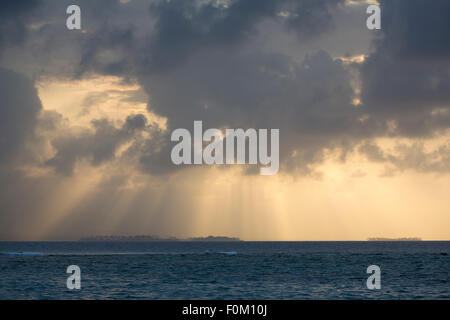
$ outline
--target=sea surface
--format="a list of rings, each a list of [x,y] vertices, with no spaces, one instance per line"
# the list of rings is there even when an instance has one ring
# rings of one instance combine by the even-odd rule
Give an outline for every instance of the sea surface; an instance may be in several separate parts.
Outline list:
[[[0,299],[450,299],[450,242],[421,242],[0,242]],[[69,276],[66,272],[68,265],[78,265],[81,270],[81,290],[67,290],[66,281]],[[366,281],[369,276],[366,272],[369,265],[378,265],[381,270],[381,290],[367,290]]]

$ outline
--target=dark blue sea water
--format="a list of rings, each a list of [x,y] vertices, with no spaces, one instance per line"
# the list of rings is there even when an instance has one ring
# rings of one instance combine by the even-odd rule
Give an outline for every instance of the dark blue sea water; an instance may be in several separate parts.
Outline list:
[[[0,299],[400,299],[450,299],[450,242],[424,242],[186,242],[0,242]],[[78,265],[81,270],[81,290],[68,290],[66,286],[67,275],[66,270],[69,265]],[[367,267],[374,264],[381,268],[381,290],[367,290]]]

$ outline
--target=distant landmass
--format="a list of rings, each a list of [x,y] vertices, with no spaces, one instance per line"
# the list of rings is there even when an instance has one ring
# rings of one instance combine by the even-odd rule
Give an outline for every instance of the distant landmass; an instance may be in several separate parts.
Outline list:
[[[233,237],[219,236],[210,236],[206,237],[199,237],[186,239],[189,241],[242,241],[241,239]]]
[[[409,237],[399,238],[387,238],[379,237],[376,237],[372,238],[368,238],[368,241],[422,241],[422,239],[417,237],[413,237],[407,238]]]
[[[85,237],[80,239],[80,241],[144,241],[142,242],[149,241],[209,241],[207,242],[214,241],[226,242],[229,241],[243,241],[238,238],[222,236],[195,237],[193,238],[180,239],[175,237],[163,237],[148,235],[125,236],[113,235],[108,235],[104,236],[99,236]]]

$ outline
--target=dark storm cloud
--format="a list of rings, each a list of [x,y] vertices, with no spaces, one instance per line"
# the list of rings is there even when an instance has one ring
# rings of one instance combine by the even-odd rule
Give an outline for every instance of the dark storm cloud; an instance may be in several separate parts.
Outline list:
[[[94,73],[120,75],[130,72],[128,59],[134,55],[129,52],[133,41],[131,22],[121,19],[123,6],[118,0],[98,0],[94,1],[82,0],[75,2],[68,0],[55,1],[51,0],[41,0],[36,7],[32,1],[14,1],[21,4],[24,13],[18,10],[5,11],[6,21],[13,21],[19,30],[23,30],[23,36],[18,37],[8,30],[2,33],[13,39],[21,40],[14,43],[5,43],[4,50],[10,49],[11,57],[7,55],[2,64],[36,77],[42,75],[63,78],[79,78]],[[81,9],[81,25],[83,30],[68,30],[66,26],[66,7],[76,3]],[[22,52],[13,51],[14,48],[22,48]],[[19,62],[15,57],[19,52],[21,57]],[[149,17],[148,12],[144,16]],[[148,3],[144,6],[148,8]]]
[[[4,0],[0,2],[0,54],[2,53],[2,49],[10,45],[19,45],[23,43],[27,35],[27,24],[33,20],[33,11],[41,4],[40,0],[17,1],[15,0]]]
[[[352,91],[350,87],[348,70],[343,68],[325,52],[309,55],[299,65],[288,57],[258,50],[257,44],[243,41],[254,38],[256,34],[235,32],[230,28],[226,36],[211,37],[216,25],[216,20],[198,19],[203,11],[196,9],[179,11],[165,2],[160,16],[165,16],[164,24],[156,25],[156,36],[153,40],[154,50],[163,52],[161,60],[156,60],[159,66],[171,65],[175,69],[165,68],[165,73],[159,76],[150,72],[139,78],[150,97],[149,109],[168,118],[169,128],[182,127],[190,128],[193,120],[202,119],[207,127],[264,127],[281,128],[282,136],[281,142],[282,158],[285,163],[303,169],[321,161],[325,149],[342,149],[342,158],[364,139],[379,136],[429,137],[450,127],[450,103],[449,32],[447,14],[448,2],[405,1],[389,2],[385,0],[382,4],[383,29],[375,43],[375,50],[360,68],[362,85],[362,105],[357,108],[351,106]],[[297,21],[298,30],[309,30],[311,36],[328,29],[333,20],[329,18],[330,11],[323,9],[324,2],[315,2],[312,10],[291,11],[285,24],[290,25]],[[321,15],[322,27],[316,33],[306,17],[313,17],[315,12]],[[263,5],[253,18],[267,16],[282,9]],[[183,16],[184,25],[173,25],[168,18],[176,14]],[[299,1],[296,6],[304,9],[312,3]],[[392,159],[397,166],[412,162]],[[399,148],[403,152],[410,154],[406,148]],[[435,165],[426,165],[430,169],[439,167]],[[158,55],[151,52],[150,59]],[[190,12],[185,17],[181,12]],[[219,47],[220,42],[228,45]],[[233,10],[226,10],[232,16]],[[228,20],[221,17],[220,22]]]
[[[345,1],[341,0],[232,0],[221,3],[213,1],[134,1],[124,4],[117,1],[77,1],[82,10],[82,27],[87,32],[69,31],[65,28],[65,8],[72,3],[68,1],[43,1],[34,17],[35,25],[33,32],[33,40],[26,49],[31,51],[33,59],[49,72],[60,75],[69,72],[71,76],[81,77],[86,73],[95,73],[125,76],[133,76],[138,72],[159,72],[175,67],[196,52],[203,52],[216,47],[227,49],[253,41],[259,32],[257,26],[265,19],[273,20],[300,36],[301,41],[309,40],[329,30],[334,24],[332,11]],[[27,26],[16,11],[9,12],[8,19],[15,21],[25,30]],[[35,6],[20,5],[29,11]],[[55,65],[60,68],[54,71]]]
[[[372,122],[361,121],[365,114],[363,108],[355,108],[352,104],[353,91],[350,85],[350,74],[340,60],[334,60],[325,52],[321,51],[309,55],[299,64],[287,56],[267,53],[257,50],[246,49],[241,51],[235,50],[231,53],[220,50],[211,50],[203,54],[196,54],[183,65],[168,74],[160,75],[152,75],[139,79],[150,96],[150,110],[167,118],[169,129],[160,140],[159,148],[155,145],[158,141],[149,141],[145,155],[140,162],[148,164],[144,167],[152,173],[166,172],[168,168],[176,169],[170,162],[170,131],[176,128],[185,128],[192,130],[193,120],[202,120],[204,128],[281,128],[280,157],[284,169],[297,170],[303,173],[310,172],[309,166],[323,161],[325,149],[342,151],[342,160],[362,138],[372,136],[376,128]],[[158,163],[158,169],[153,168]]]
[[[110,6],[98,19],[92,19],[93,8],[87,3],[81,3],[84,25],[88,33],[70,32],[59,24],[46,24],[37,31],[47,53],[41,52],[37,56],[52,57],[51,61],[44,62],[43,66],[50,66],[51,73],[69,68],[71,76],[77,78],[94,73],[131,77],[136,76],[150,97],[149,109],[168,118],[169,132],[154,132],[151,139],[139,147],[141,168],[152,173],[167,172],[176,168],[171,165],[169,131],[177,127],[191,127],[193,120],[204,120],[205,127],[256,127],[279,128],[283,131],[282,148],[283,155],[289,155],[298,150],[289,162],[295,167],[304,167],[320,158],[319,154],[324,147],[350,146],[353,142],[345,141],[351,130],[361,133],[363,129],[358,121],[361,112],[351,106],[352,89],[349,84],[349,75],[339,61],[334,62],[327,52],[312,52],[300,65],[290,56],[264,51],[256,41],[262,36],[257,26],[265,19],[272,20],[294,34],[302,41],[308,41],[330,30],[334,23],[332,13],[343,1],[321,1],[264,0],[260,1],[229,1],[226,7],[212,2],[178,1],[155,1],[143,12],[153,24],[142,37],[142,27],[133,23],[134,16],[125,19],[120,16],[117,1]],[[58,148],[58,154],[48,162],[61,172],[70,173],[77,160],[83,158],[101,159],[91,153],[90,140],[105,138],[87,133],[85,137],[61,138],[52,144]],[[70,50],[61,51],[62,36],[79,57],[72,56]],[[52,13],[66,4],[50,2],[45,4]],[[105,142],[105,154],[111,154],[115,146]],[[119,8],[127,10],[136,5],[134,1]],[[61,60],[61,68],[53,69],[52,65],[57,65]],[[333,139],[328,139],[329,134],[335,135]],[[300,140],[299,135],[306,135]]]
[[[396,128],[395,133],[407,137],[422,137],[431,135],[437,131],[447,129],[450,125],[449,109],[450,105],[450,22],[448,16],[450,5],[448,1],[433,1],[413,0],[411,1],[382,1],[382,34],[375,44],[375,52],[369,57],[361,68],[362,82],[362,100],[369,113],[379,122],[394,121]]]
[[[65,15],[55,14],[64,10],[71,3],[67,1],[45,1],[37,18],[41,25],[33,35],[41,44],[34,44],[32,49],[44,65],[57,65],[59,59],[71,62],[70,76],[78,78],[90,73],[124,76],[132,76],[139,72],[148,73],[164,72],[181,64],[193,54],[216,48],[227,50],[254,40],[258,33],[257,25],[265,19],[273,20],[284,26],[284,30],[297,34],[301,41],[307,41],[330,30],[334,24],[332,12],[344,0],[228,0],[226,6],[220,5],[214,1],[157,1],[134,1],[124,4],[114,1],[81,1],[77,3],[82,9],[82,26],[86,32],[69,32],[65,27]],[[42,55],[50,55],[53,59],[47,62]],[[42,51],[36,48],[40,46]]]
[[[427,59],[442,59],[449,60],[450,54],[450,21],[449,17],[450,7],[450,2],[445,0],[436,0],[432,1],[420,0],[397,1],[381,0],[382,10],[382,26],[385,37],[381,41],[381,45],[389,50],[396,57],[409,60],[414,59],[424,60]]]
[[[17,168],[22,164],[28,162],[28,155],[26,151],[27,143],[34,138],[36,129],[39,125],[39,117],[42,107],[33,82],[26,76],[10,70],[0,68],[0,205],[1,209],[0,238],[5,239],[12,234],[16,236],[21,234],[20,227],[30,226],[34,221],[30,213],[39,203],[44,192],[41,185],[37,186],[31,181],[27,181],[22,171]]]
[[[265,47],[265,37],[276,38],[278,34],[264,34],[261,24],[267,21],[280,27],[283,32],[295,35],[298,41],[307,43],[329,32],[341,21],[335,21],[335,17],[346,17],[350,11],[343,6],[344,1],[281,0],[237,1],[204,1],[134,1],[124,4],[117,1],[81,2],[84,33],[65,30],[65,15],[56,14],[70,3],[47,1],[40,7],[39,26],[33,33],[34,40],[24,45],[36,61],[28,63],[36,68],[32,73],[81,78],[94,74],[116,75],[128,79],[137,79],[149,97],[148,109],[168,119],[168,132],[153,130],[150,138],[133,145],[142,168],[151,173],[170,172],[170,131],[178,127],[191,128],[194,120],[203,120],[205,127],[280,128],[281,134],[282,166],[308,172],[310,166],[323,160],[325,150],[341,150],[342,158],[364,139],[380,136],[424,137],[448,128],[450,121],[449,110],[450,90],[448,51],[448,20],[444,18],[448,2],[400,1],[392,2],[382,1],[382,30],[377,33],[381,36],[374,42],[374,49],[360,69],[362,85],[362,104],[356,109],[352,104],[354,93],[350,84],[352,75],[340,60],[334,59],[329,52],[304,49],[300,55]],[[49,163],[62,172],[70,173],[77,159],[89,158],[96,164],[110,160],[117,146],[116,131],[121,131],[105,120],[93,122],[94,135],[86,133],[84,137],[66,137],[53,141],[59,152]],[[97,156],[92,146],[97,139],[106,145]]]
[[[17,156],[23,148],[26,141],[34,135],[38,115],[42,107],[33,82],[25,76],[9,70],[0,68],[0,165],[6,164]]]
[[[90,72],[94,71],[101,74],[112,75],[123,75],[130,71],[132,67],[129,51],[134,45],[133,38],[133,32],[132,28],[113,28],[115,27],[99,30],[86,38],[82,47],[81,58],[75,77],[79,78],[86,72]],[[109,60],[100,54],[106,51],[111,51],[115,52],[116,57],[111,60]]]
[[[311,38],[329,29],[333,24],[331,12],[338,4],[344,2],[340,0],[323,1],[306,0],[302,1],[284,0],[232,0],[221,6],[217,2],[200,3],[193,1],[159,1],[151,5],[150,13],[156,21],[154,34],[150,39],[149,47],[150,55],[142,57],[141,61],[142,67],[148,67],[150,72],[163,71],[168,68],[172,68],[182,62],[190,55],[201,50],[205,51],[214,47],[229,47],[247,41],[251,41],[257,31],[256,26],[265,18],[277,19],[289,29],[297,33],[303,40]],[[284,14],[285,18],[281,18],[280,14]]]
[[[342,0],[337,0],[333,1],[325,0],[317,0],[297,1],[293,0],[286,3],[281,14],[287,14],[285,18],[285,24],[288,28],[296,33],[300,41],[308,40],[312,37],[319,35],[335,26],[334,16],[333,12],[337,9],[337,6],[345,2]]]

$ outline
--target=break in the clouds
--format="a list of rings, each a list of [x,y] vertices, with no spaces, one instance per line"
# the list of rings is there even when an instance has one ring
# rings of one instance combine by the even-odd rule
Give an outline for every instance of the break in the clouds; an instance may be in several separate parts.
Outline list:
[[[371,31],[365,28],[367,1],[311,0],[76,1],[82,10],[82,30],[66,30],[65,25],[65,9],[72,1],[2,1],[0,5],[0,45],[1,139],[1,199],[4,209],[0,236],[13,237],[19,230],[19,219],[41,198],[52,197],[53,186],[60,186],[71,179],[83,189],[79,176],[93,170],[100,175],[91,197],[79,194],[72,200],[75,204],[57,209],[81,215],[54,224],[66,235],[72,223],[79,230],[89,215],[103,205],[108,197],[137,198],[135,205],[123,210],[130,212],[129,231],[135,230],[148,205],[155,216],[156,225],[169,233],[177,214],[168,194],[175,192],[181,199],[184,193],[178,189],[181,170],[191,179],[189,168],[175,167],[170,160],[170,132],[176,128],[192,128],[193,120],[202,120],[205,128],[280,128],[280,174],[303,177],[316,174],[315,168],[327,161],[331,154],[344,164],[351,155],[363,155],[369,163],[386,165],[387,176],[398,171],[445,173],[449,171],[450,80],[449,3],[445,0],[379,1],[382,9],[382,30]],[[58,105],[42,105],[35,87],[45,82],[82,81],[111,76],[120,79],[122,86],[136,85],[140,90],[93,90],[69,117]],[[111,118],[113,104],[107,106],[109,113],[96,114],[94,109],[115,94],[123,101],[139,104],[145,101],[146,107],[138,112],[117,111],[121,119]],[[144,185],[153,191],[151,196],[129,195],[126,191]],[[30,208],[20,201],[20,193],[29,199]],[[164,199],[157,207],[145,201]],[[38,220],[40,210],[58,211],[42,206],[34,218]],[[97,212],[92,219],[99,222],[101,218]],[[14,196],[6,196],[12,185]],[[58,104],[67,103],[62,96]],[[99,229],[86,230],[95,234]]]

